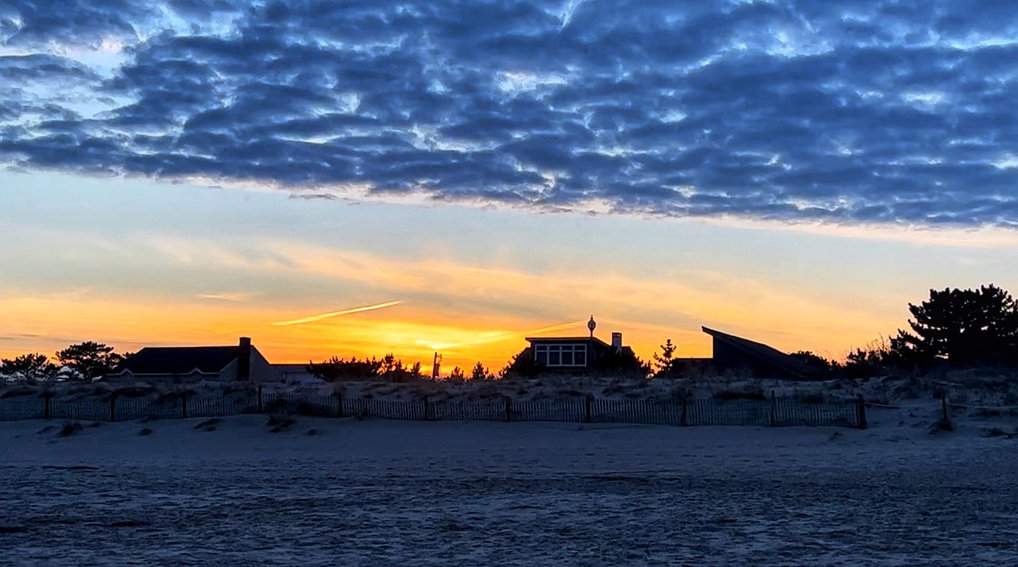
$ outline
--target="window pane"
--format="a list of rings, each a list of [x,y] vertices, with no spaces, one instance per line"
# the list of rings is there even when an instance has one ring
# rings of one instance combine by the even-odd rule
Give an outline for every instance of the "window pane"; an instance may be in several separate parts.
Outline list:
[[[564,349],[562,353],[562,365],[567,366],[573,366],[573,353],[570,348],[569,350]]]
[[[560,352],[556,349],[549,353],[549,360],[548,364],[552,366],[556,366],[561,364]]]

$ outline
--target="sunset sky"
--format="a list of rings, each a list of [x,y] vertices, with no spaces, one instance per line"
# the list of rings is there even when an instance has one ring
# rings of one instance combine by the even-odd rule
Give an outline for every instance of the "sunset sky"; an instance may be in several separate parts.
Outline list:
[[[274,363],[391,353],[429,365],[433,352],[442,352],[446,370],[480,361],[499,370],[530,334],[583,335],[591,313],[603,338],[617,329],[644,359],[670,336],[683,356],[710,355],[704,324],[790,350],[809,349],[834,359],[904,325],[908,302],[922,300],[929,288],[994,283],[1018,291],[1018,116],[1018,6],[1013,3],[911,2],[880,0],[841,2],[612,2],[588,1],[461,3],[166,1],[0,1],[0,354],[51,353],[67,343],[93,338],[129,351],[145,345],[230,344],[244,334]]]

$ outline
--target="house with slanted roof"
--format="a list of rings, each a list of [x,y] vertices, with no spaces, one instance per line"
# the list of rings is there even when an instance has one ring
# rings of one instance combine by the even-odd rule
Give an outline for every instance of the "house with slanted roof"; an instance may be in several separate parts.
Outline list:
[[[278,373],[247,337],[241,337],[235,346],[145,347],[122,362],[115,372],[105,378],[111,381],[136,381],[152,383],[191,383],[203,381],[242,382],[267,382],[279,380]]]
[[[742,373],[761,378],[798,379],[812,379],[819,378],[812,369],[800,360],[765,344],[740,337],[703,326],[702,331],[712,337],[713,356],[709,358],[676,358],[672,364],[672,374],[680,376],[693,371],[704,373],[722,373],[729,372]]]

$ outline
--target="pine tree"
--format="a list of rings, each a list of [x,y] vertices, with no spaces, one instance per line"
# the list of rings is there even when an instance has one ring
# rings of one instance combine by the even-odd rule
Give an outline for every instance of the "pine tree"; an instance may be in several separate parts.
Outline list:
[[[19,355],[13,359],[6,359],[0,360],[0,374],[3,374],[29,381],[44,381],[52,377],[56,374],[57,370],[56,366],[50,362],[46,355],[38,353]]]
[[[77,373],[82,379],[87,380],[100,377],[113,372],[122,361],[130,355],[122,355],[114,352],[114,347],[92,341],[88,341],[71,345],[55,354],[62,365],[69,367]]]
[[[931,290],[929,299],[917,305],[909,304],[909,310],[913,318],[908,321],[911,331],[899,330],[898,336],[891,339],[890,351],[896,363],[911,366],[927,366],[939,360],[961,367],[991,364],[1015,364],[1018,345],[1018,305],[1008,292],[992,284],[975,290],[945,289],[941,291]]]
[[[660,345],[661,354],[655,353],[653,356],[654,363],[657,368],[658,374],[665,374],[670,370],[674,359],[674,354],[677,349],[676,345],[673,344],[669,337],[664,344]]]
[[[456,366],[451,372],[448,378],[449,382],[460,383],[465,381],[465,376],[463,371],[460,367]]]
[[[488,370],[483,365],[479,360],[473,368],[471,373],[470,380],[475,381],[481,381],[488,380],[491,376]]]

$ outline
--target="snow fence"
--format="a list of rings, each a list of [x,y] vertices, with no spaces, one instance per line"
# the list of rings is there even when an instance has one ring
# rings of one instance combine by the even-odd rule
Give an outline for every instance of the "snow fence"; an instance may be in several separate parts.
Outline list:
[[[249,413],[278,414],[430,421],[492,421],[656,424],[682,426],[821,426],[866,427],[865,403],[861,400],[780,398],[723,400],[719,399],[685,399],[670,401],[596,398],[592,396],[561,399],[517,400],[507,397],[478,400],[401,400],[369,399],[254,390],[219,395],[183,395],[155,398],[114,396],[72,399],[27,395],[0,399],[0,420],[55,419],[118,421],[147,418],[219,417]]]

